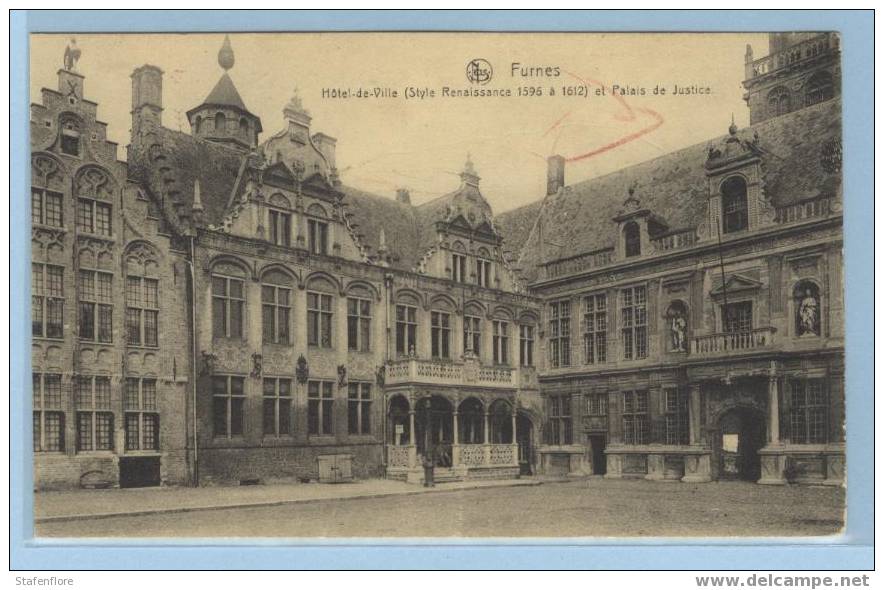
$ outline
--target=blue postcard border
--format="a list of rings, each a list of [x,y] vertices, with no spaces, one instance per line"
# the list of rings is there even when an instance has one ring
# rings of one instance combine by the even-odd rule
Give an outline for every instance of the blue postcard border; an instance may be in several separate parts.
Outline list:
[[[874,317],[873,251],[868,242],[874,234],[874,138],[871,124],[874,120],[874,13],[870,11],[292,11],[43,11],[12,11],[10,25],[10,195],[26,195],[28,180],[28,35],[33,32],[444,30],[473,31],[723,31],[834,30],[842,33],[842,78],[845,208],[846,370],[849,471],[847,526],[843,536],[822,540],[767,539],[735,541],[661,539],[645,540],[421,540],[311,541],[306,543],[279,541],[106,542],[40,542],[32,540],[32,453],[25,440],[30,364],[28,324],[28,275],[28,213],[25,199],[10,199],[10,567],[17,570],[150,569],[747,569],[759,570],[806,569],[860,570],[874,568],[874,413],[874,327],[869,318]]]

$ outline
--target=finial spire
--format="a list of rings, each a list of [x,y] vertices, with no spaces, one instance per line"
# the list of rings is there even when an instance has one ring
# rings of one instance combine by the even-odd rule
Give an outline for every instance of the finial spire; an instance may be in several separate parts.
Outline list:
[[[226,71],[230,70],[235,65],[235,56],[230,42],[229,35],[225,35],[224,41],[218,55],[218,64]]]
[[[65,49],[64,58],[64,69],[68,71],[75,72],[76,70],[77,63],[81,55],[81,50],[77,47],[76,40],[73,36]]]
[[[468,174],[475,175],[475,170],[474,165],[471,158],[471,153],[468,151],[466,161],[464,167],[464,172]]]
[[[193,198],[192,211],[203,211],[203,205],[201,201],[201,192],[199,179],[198,178],[194,180]]]
[[[731,123],[728,130],[730,135],[732,136],[736,134],[738,129],[735,123],[734,116],[732,112]]]

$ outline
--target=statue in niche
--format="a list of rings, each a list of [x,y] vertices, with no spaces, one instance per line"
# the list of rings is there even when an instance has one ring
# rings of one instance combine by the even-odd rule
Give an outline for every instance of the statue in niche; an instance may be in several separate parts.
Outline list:
[[[687,319],[685,307],[680,303],[676,302],[670,306],[667,315],[670,339],[670,351],[675,352],[687,352]]]
[[[804,285],[799,291],[796,299],[798,300],[797,315],[797,332],[799,337],[812,336],[820,336],[820,306],[818,292],[810,285]]]

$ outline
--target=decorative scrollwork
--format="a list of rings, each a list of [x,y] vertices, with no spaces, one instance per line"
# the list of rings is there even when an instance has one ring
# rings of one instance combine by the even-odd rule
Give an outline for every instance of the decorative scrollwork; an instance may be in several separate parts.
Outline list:
[[[252,378],[260,378],[262,374],[263,368],[263,359],[262,354],[256,352],[251,355],[252,363],[252,370],[250,374]]]
[[[297,380],[300,384],[304,384],[308,381],[309,377],[309,368],[308,363],[306,359],[302,353],[297,360],[296,372],[296,376]]]

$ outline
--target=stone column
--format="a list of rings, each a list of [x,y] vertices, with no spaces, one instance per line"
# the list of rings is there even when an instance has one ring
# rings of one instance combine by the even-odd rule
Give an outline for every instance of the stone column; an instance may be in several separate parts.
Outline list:
[[[413,408],[409,408],[409,468],[414,468],[416,465],[416,455],[415,432],[415,412]]]
[[[453,413],[452,446],[452,467],[454,468],[459,466],[460,462],[459,429],[458,424],[458,419],[459,415],[458,410],[458,405],[455,403]]]
[[[691,445],[701,445],[700,432],[700,409],[701,405],[700,401],[701,391],[701,387],[699,383],[690,384],[689,417],[689,441]]]
[[[519,466],[518,448],[518,443],[516,435],[517,417],[517,412],[515,403],[515,399],[513,403],[512,420],[512,435],[511,442],[513,449],[513,461],[514,465]]]
[[[768,380],[768,446],[760,452],[762,476],[757,483],[764,485],[785,485],[784,473],[786,466],[786,455],[782,454],[779,427],[779,412],[778,379],[772,368]]]
[[[771,375],[768,380],[768,409],[769,431],[769,446],[780,446],[780,441],[779,422],[780,424],[779,409],[778,379],[775,375]]]
[[[490,458],[491,454],[489,420],[489,413],[486,408],[484,412],[483,431],[484,453],[484,465],[490,465]]]

